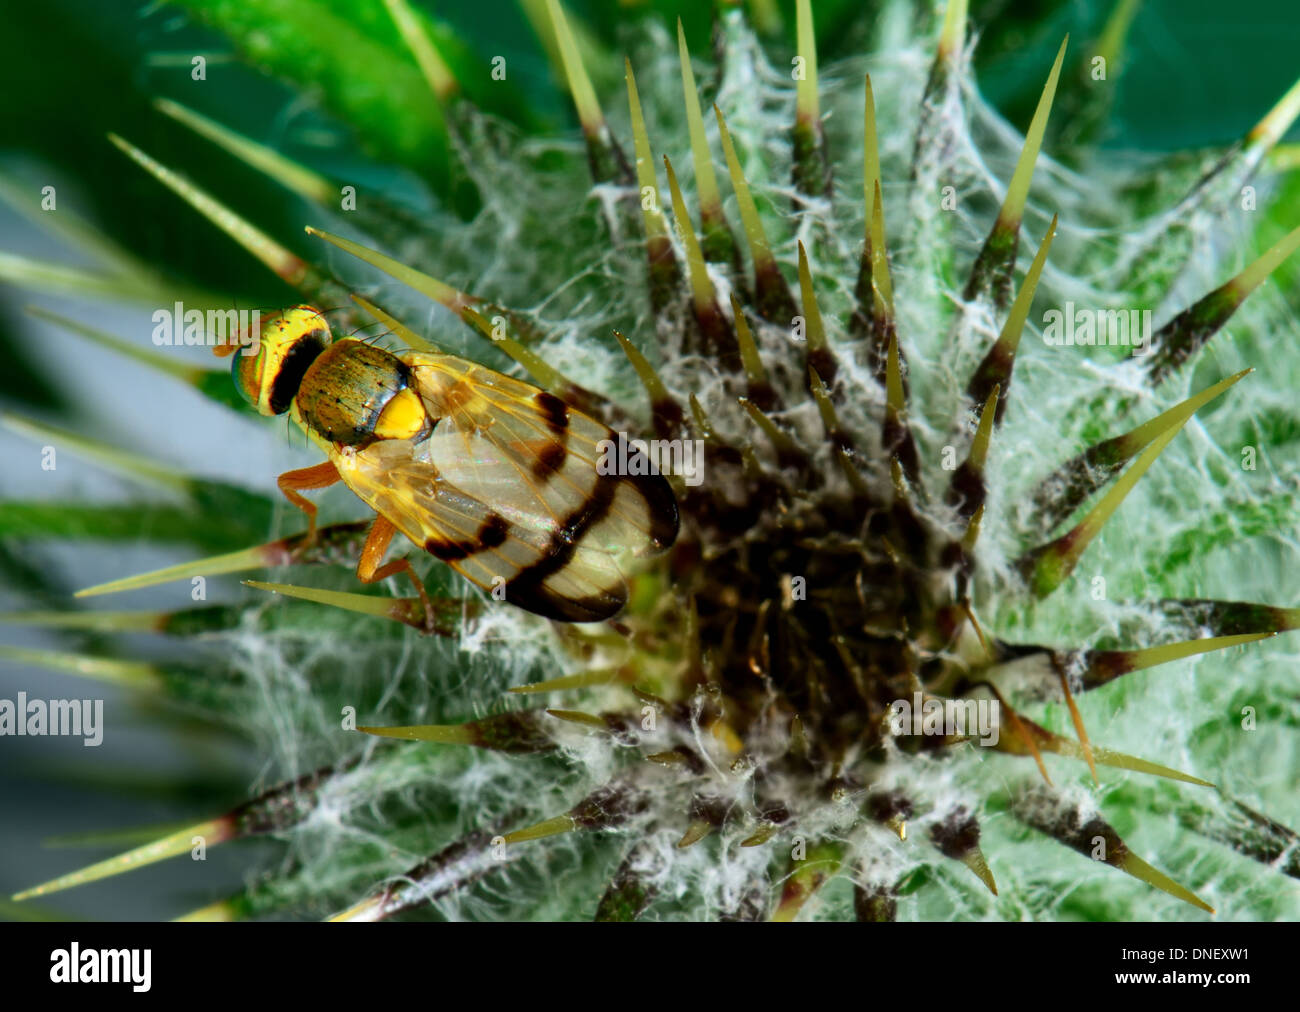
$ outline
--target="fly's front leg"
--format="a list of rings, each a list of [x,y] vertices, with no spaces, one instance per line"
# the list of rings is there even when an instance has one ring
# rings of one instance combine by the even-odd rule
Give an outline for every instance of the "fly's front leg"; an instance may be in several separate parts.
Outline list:
[[[317,530],[317,505],[298,493],[303,490],[314,490],[326,488],[340,481],[340,476],[333,462],[327,461],[311,467],[286,472],[277,478],[277,485],[284,496],[294,505],[307,515],[309,522],[307,545],[315,542]]]
[[[425,633],[435,632],[435,617],[433,607],[424,586],[417,576],[409,560],[404,558],[394,560],[383,566],[379,565],[396,531],[392,523],[381,515],[376,517],[363,546],[357,569],[357,576],[364,583],[373,583],[404,572],[414,585],[425,612]]]

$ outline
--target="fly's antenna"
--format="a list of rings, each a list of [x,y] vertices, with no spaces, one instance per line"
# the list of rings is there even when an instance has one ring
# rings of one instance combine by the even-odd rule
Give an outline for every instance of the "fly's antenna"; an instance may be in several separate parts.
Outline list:
[[[260,323],[263,311],[259,309],[251,310],[253,315],[249,322],[238,330],[233,340],[228,340],[223,328],[221,342],[212,344],[211,348],[213,355],[219,358],[228,357],[245,348],[253,345],[260,341]],[[246,311],[240,308],[238,296],[232,299],[238,320],[242,320]],[[254,335],[253,331],[256,327],[259,332]]]

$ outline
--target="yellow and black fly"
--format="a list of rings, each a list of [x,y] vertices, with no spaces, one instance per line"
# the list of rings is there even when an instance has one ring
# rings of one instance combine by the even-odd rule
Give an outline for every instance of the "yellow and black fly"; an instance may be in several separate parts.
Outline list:
[[[656,473],[617,475],[598,473],[599,443],[617,438],[611,430],[546,391],[455,356],[413,351],[393,353],[356,338],[334,339],[324,315],[310,306],[298,306],[263,323],[257,353],[236,355],[231,372],[240,393],[265,416],[288,414],[329,458],[322,464],[281,474],[277,484],[286,497],[308,515],[313,535],[317,507],[300,493],[342,482],[378,514],[362,549],[356,575],[367,583],[405,572],[414,583],[429,615],[433,613],[424,587],[405,557],[380,565],[395,532],[399,532],[495,596],[550,619],[575,622],[606,620],[621,611],[628,594],[621,560],[660,553],[675,541],[679,524],[676,498],[666,478]]]

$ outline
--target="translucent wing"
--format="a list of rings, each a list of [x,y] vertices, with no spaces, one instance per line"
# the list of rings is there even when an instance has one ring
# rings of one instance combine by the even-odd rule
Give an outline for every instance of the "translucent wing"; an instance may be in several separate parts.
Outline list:
[[[651,554],[672,544],[678,529],[677,505],[670,486],[662,476],[599,474],[600,442],[617,438],[609,429],[540,389],[451,356],[408,353],[399,357],[411,368],[411,382],[435,423],[431,434],[420,440],[378,440],[356,454],[335,455],[341,477],[361,498],[415,542],[488,591],[504,584],[505,600],[559,621],[595,621],[613,616],[625,605],[627,592],[619,558]]]

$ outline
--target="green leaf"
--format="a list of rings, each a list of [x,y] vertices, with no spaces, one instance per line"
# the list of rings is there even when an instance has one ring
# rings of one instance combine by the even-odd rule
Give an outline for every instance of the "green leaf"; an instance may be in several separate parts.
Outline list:
[[[398,41],[395,29],[390,40],[377,39],[372,33],[374,13],[385,14],[381,4],[351,2],[326,5],[308,0],[176,0],[208,25],[230,38],[249,62],[270,74],[316,91],[335,114],[354,125],[367,150],[376,158],[398,162],[416,171],[441,192],[448,186],[450,158],[443,112],[432,96],[412,56]]]

